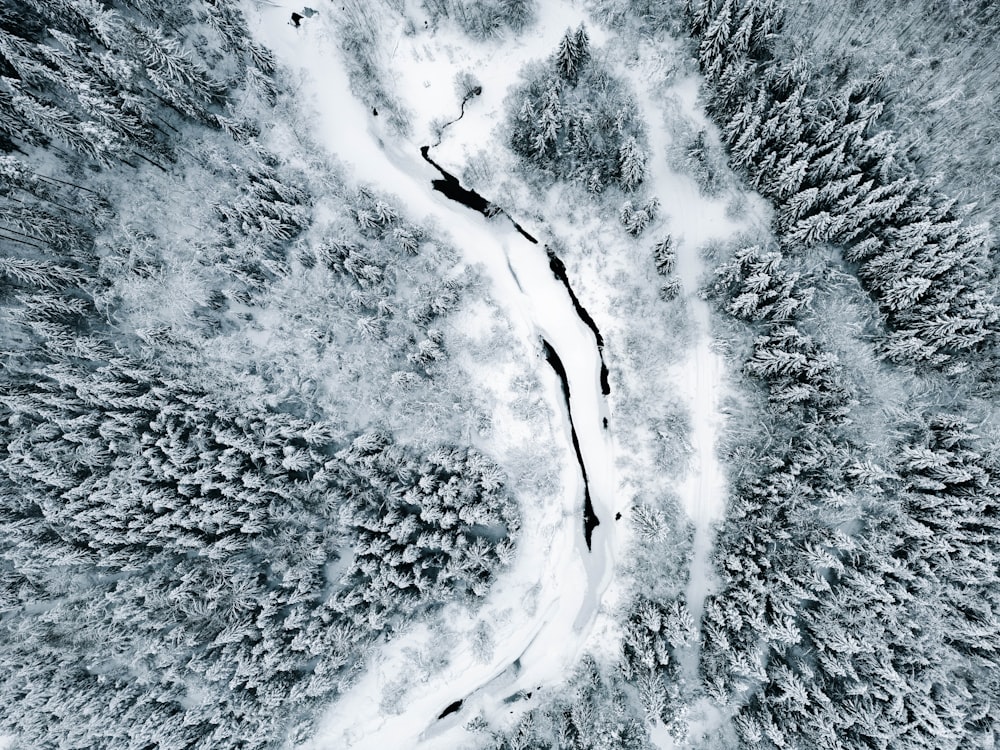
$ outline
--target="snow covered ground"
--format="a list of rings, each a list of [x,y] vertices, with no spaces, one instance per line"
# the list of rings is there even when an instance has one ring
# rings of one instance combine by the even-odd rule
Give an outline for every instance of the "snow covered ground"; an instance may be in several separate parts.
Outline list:
[[[504,698],[561,684],[586,648],[615,630],[601,600],[613,580],[619,543],[614,517],[623,504],[610,433],[601,426],[610,411],[600,389],[598,353],[592,333],[575,314],[567,294],[550,271],[543,247],[526,241],[504,218],[489,221],[430,189],[430,180],[439,176],[419,155],[419,147],[437,142],[436,126],[459,115],[461,100],[454,83],[457,73],[471,71],[484,87],[430,155],[444,168],[458,175],[470,155],[490,146],[493,129],[503,116],[503,99],[525,63],[548,56],[565,30],[587,20],[591,41],[598,46],[608,38],[575,4],[562,0],[541,4],[541,19],[516,41],[477,42],[447,30],[406,32],[401,18],[385,18],[384,30],[395,87],[412,116],[412,135],[405,140],[387,131],[382,121],[352,95],[331,18],[321,12],[294,28],[286,22],[296,6],[271,5],[251,12],[252,30],[290,74],[295,99],[320,141],[349,167],[355,178],[395,195],[410,218],[446,234],[470,263],[484,265],[492,296],[508,319],[522,358],[535,357],[554,423],[534,440],[562,440],[561,491],[555,496],[522,497],[524,528],[515,565],[498,580],[479,613],[450,605],[431,623],[418,624],[380,648],[356,683],[328,711],[310,748],[455,748],[472,739],[461,726],[480,711],[493,716],[509,710]],[[664,375],[664,385],[685,400],[690,412],[693,461],[677,490],[696,530],[687,599],[697,623],[713,581],[710,559],[714,523],[724,516],[726,486],[715,452],[725,367],[712,345],[709,306],[697,293],[705,268],[700,252],[708,240],[728,238],[744,226],[728,215],[724,201],[705,199],[692,180],[669,169],[664,95],[679,102],[682,114],[701,127],[709,127],[697,104],[697,77],[684,78],[663,89],[657,63],[639,52],[629,73],[650,137],[649,186],[662,203],[677,252],[677,270],[695,329],[688,357]],[[540,336],[552,343],[569,374],[572,410],[599,524],[593,535],[593,552],[587,552],[582,535],[582,478],[570,445],[569,422],[559,383],[540,358]],[[662,747],[672,747],[668,732],[656,726],[652,737]],[[544,244],[546,229],[516,216]],[[461,711],[438,720],[443,710],[461,699]],[[407,13],[416,18],[421,11],[411,1]]]
[[[728,238],[742,227],[727,215],[724,202],[705,199],[691,179],[673,172],[668,165],[666,132],[663,126],[665,115],[659,100],[646,93],[640,66],[634,81],[645,122],[649,123],[649,177],[652,189],[663,204],[677,256],[676,268],[695,328],[693,345],[686,359],[670,374],[675,386],[689,404],[693,458],[690,470],[678,489],[685,510],[695,526],[694,551],[687,594],[688,606],[696,623],[700,622],[704,599],[711,587],[709,557],[712,541],[712,523],[724,516],[726,483],[715,452],[716,437],[720,424],[719,399],[723,386],[724,362],[713,348],[708,304],[698,292],[706,269],[700,252],[709,240]],[[681,100],[685,116],[698,117],[695,106],[698,79],[688,77],[671,90]]]
[[[656,63],[641,58],[632,70],[632,80],[649,134],[649,185],[664,207],[677,258],[675,270],[691,314],[694,341],[685,359],[671,369],[668,378],[676,393],[688,404],[690,419],[691,467],[677,489],[684,508],[694,527],[694,540],[685,599],[699,633],[705,599],[716,587],[711,557],[715,524],[725,516],[727,482],[715,448],[723,420],[719,403],[725,388],[725,362],[713,344],[709,306],[700,291],[707,270],[702,251],[709,242],[731,239],[746,228],[754,215],[738,220],[729,215],[726,199],[707,199],[690,177],[673,172],[666,157],[669,143],[665,102],[668,96],[679,105],[679,115],[699,128],[713,129],[698,104],[699,76],[687,76],[662,89],[656,83]],[[706,699],[691,707],[689,743],[708,732],[722,720],[718,712]],[[697,652],[692,652],[683,667],[690,684],[697,684]],[[652,738],[662,749],[675,747],[666,731],[653,731]]]
[[[504,707],[503,698],[520,691],[532,692],[561,682],[577,661],[599,611],[602,592],[614,576],[616,485],[611,443],[601,421],[609,415],[600,389],[598,352],[592,332],[577,317],[567,293],[551,273],[543,247],[526,241],[503,219],[489,221],[431,191],[430,180],[438,176],[418,155],[422,139],[404,141],[384,131],[378,118],[351,95],[331,22],[320,13],[295,29],[286,23],[293,6],[256,9],[250,18],[255,35],[274,51],[280,63],[291,72],[295,97],[307,117],[311,112],[322,143],[350,167],[356,178],[397,196],[402,207],[417,223],[437,225],[464,254],[468,262],[485,265],[493,298],[502,305],[527,356],[539,356],[541,335],[553,345],[567,369],[571,394],[570,404],[588,474],[595,511],[602,522],[594,532],[592,553],[583,545],[582,478],[571,449],[566,452],[560,495],[523,504],[524,524],[516,565],[498,581],[481,612],[472,613],[451,606],[433,623],[412,628],[382,649],[354,686],[331,707],[312,746],[317,748],[454,747],[461,738],[461,724],[481,709],[488,712]],[[519,48],[520,59],[505,59],[491,68],[499,73],[516,73],[523,61],[549,52],[566,24],[566,16],[560,16],[558,26]],[[569,422],[559,383],[539,357],[539,373],[546,386],[552,413],[561,416],[561,438],[570,443]],[[420,95],[407,101],[422,123],[456,114],[456,99],[443,109],[437,99]],[[493,654],[474,653],[469,635],[485,626],[492,635]],[[437,717],[455,700],[465,700],[461,713],[438,723]],[[434,80],[453,92],[454,72],[436,71]],[[430,657],[443,649],[449,653],[446,666]],[[483,90],[501,92],[503,86],[490,81]],[[488,133],[478,132],[484,143]]]
[[[482,82],[482,93],[468,104],[460,127],[450,127],[435,156],[446,168],[463,164],[467,154],[489,145],[491,133],[504,116],[504,99],[527,62],[544,59],[552,53],[567,28],[575,28],[586,20],[592,44],[602,45],[607,37],[600,28],[592,25],[581,5],[568,0],[547,0],[539,4],[537,21],[515,38],[478,41],[444,26],[435,33],[421,32],[408,35],[400,21],[389,44],[392,51],[386,64],[395,76],[396,89],[413,114],[414,139],[424,145],[435,142],[434,122],[453,120],[460,114],[460,101],[455,88],[456,74],[469,71]],[[426,16],[418,0],[407,0],[407,14],[417,20]]]

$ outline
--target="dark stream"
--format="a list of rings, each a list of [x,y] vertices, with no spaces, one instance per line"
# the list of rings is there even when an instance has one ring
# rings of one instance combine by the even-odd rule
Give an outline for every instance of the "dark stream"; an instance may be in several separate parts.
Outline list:
[[[567,411],[571,429],[571,438],[582,473],[584,485],[584,536],[587,547],[590,551],[593,530],[601,523],[594,511],[589,490],[588,477],[573,420],[572,411],[570,407],[570,391],[567,374],[563,364],[555,350],[546,340],[542,339],[546,359],[561,381],[562,388],[567,407]]]
[[[439,720],[443,719],[451,714],[456,713],[462,708],[463,700],[459,699],[448,705],[442,712],[437,719]]]
[[[521,235],[534,244],[538,244],[537,240],[522,227],[506,212],[475,191],[464,188],[456,177],[445,170],[429,156],[429,146],[423,146],[420,150],[422,157],[441,174],[442,178],[431,180],[432,187],[446,197],[482,214],[487,217],[494,217],[501,214],[507,218]],[[589,551],[592,547],[592,533],[600,522],[594,511],[589,489],[588,477],[573,419],[570,403],[570,391],[568,378],[565,368],[556,351],[546,340],[542,339],[547,361],[560,379],[570,421],[572,442],[583,477],[585,497],[583,522],[585,542]],[[580,302],[570,284],[564,262],[546,245],[550,269],[554,275],[566,288],[577,315],[594,334],[601,362],[600,376],[602,393],[606,396],[610,394],[608,371],[603,357],[604,339],[594,320]],[[602,426],[607,429],[606,418]]]
[[[472,99],[482,94],[482,90],[481,86],[476,86],[463,97],[461,104],[460,116],[450,121],[440,127],[439,135],[433,147],[439,146],[444,134],[444,130],[464,118],[467,103]]]
[[[578,317],[590,328],[596,339],[601,365],[600,381],[603,395],[610,395],[609,372],[604,359],[604,339],[594,320],[580,302],[569,282],[565,265],[557,255],[546,244],[546,252],[549,259],[550,268],[555,276],[563,283],[569,295]]]
[[[505,216],[519,233],[534,244],[538,244],[538,240],[530,234],[505,211],[474,191],[462,187],[458,179],[438,165],[429,155],[429,146],[423,146],[420,150],[422,157],[440,173],[443,179],[431,180],[432,187],[443,194],[448,198],[476,211],[489,218],[499,215]]]
[[[442,168],[429,155],[430,146],[424,146],[420,149],[422,157],[442,175],[442,179],[432,180],[432,187],[450,199],[455,201],[490,218],[501,214],[506,217],[520,234],[534,244],[538,244],[538,240],[530,234],[506,212],[475,191],[464,188],[456,177]],[[610,395],[609,372],[604,359],[604,339],[593,318],[580,302],[569,281],[566,266],[550,247],[546,245],[546,252],[551,270],[555,276],[566,288],[577,315],[592,332],[595,337],[601,362],[600,382],[603,395]]]

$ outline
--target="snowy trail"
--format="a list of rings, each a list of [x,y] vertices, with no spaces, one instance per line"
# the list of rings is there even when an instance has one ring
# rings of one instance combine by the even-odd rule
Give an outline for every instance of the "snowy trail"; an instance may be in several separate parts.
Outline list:
[[[299,30],[287,25],[290,8],[256,8],[249,13],[253,31],[292,75],[296,98],[305,110],[316,110],[324,144],[352,169],[354,176],[399,197],[403,210],[420,224],[430,221],[449,234],[469,262],[484,265],[493,286],[493,297],[503,306],[526,350],[540,352],[540,336],[551,343],[564,363],[570,387],[569,405],[578,434],[599,526],[594,530],[592,552],[587,551],[583,538],[581,474],[569,446],[562,476],[564,494],[543,507],[524,507],[524,527],[518,560],[497,582],[483,609],[495,613],[495,655],[484,664],[473,657],[468,640],[452,639],[451,663],[435,674],[427,676],[417,690],[403,693],[404,705],[383,705],[382,698],[395,679],[413,672],[414,653],[434,646],[435,633],[426,623],[405,632],[381,649],[355,685],[332,706],[311,746],[317,748],[367,748],[454,747],[459,724],[480,708],[493,711],[505,696],[561,682],[577,660],[597,615],[602,594],[614,574],[616,488],[611,441],[602,421],[610,416],[600,386],[600,362],[593,333],[577,316],[564,286],[553,276],[543,246],[530,243],[501,220],[491,222],[431,191],[430,181],[438,175],[420,157],[417,143],[397,141],[379,130],[379,123],[351,94],[338,47],[322,14],[303,22]],[[541,371],[553,412],[561,416],[567,447],[570,442],[570,428],[560,384],[547,367]],[[463,700],[462,715],[438,721],[439,714],[456,700]],[[463,627],[476,621],[454,611],[441,625]],[[524,600],[511,596],[534,590],[534,607],[524,607]]]
[[[671,170],[667,158],[668,140],[662,96],[652,94],[654,77],[640,65],[631,75],[644,121],[649,124],[649,183],[668,216],[676,254],[676,270],[694,327],[693,344],[686,358],[669,372],[670,383],[688,403],[692,455],[689,470],[677,488],[685,511],[694,526],[693,546],[685,597],[697,629],[696,643],[700,643],[701,620],[706,597],[715,589],[715,578],[711,557],[714,544],[714,525],[724,517],[727,485],[715,448],[723,418],[719,408],[725,369],[723,358],[713,347],[709,306],[698,289],[707,270],[700,251],[708,241],[732,237],[745,225],[727,216],[725,202],[703,197],[692,179]],[[669,92],[679,101],[683,115],[703,127],[711,127],[697,104],[699,79],[691,76],[676,83]],[[723,720],[707,701],[699,701],[691,718],[688,740]],[[682,667],[691,686],[698,683],[698,653],[692,650]],[[651,739],[661,748],[674,748],[674,741],[659,723],[651,732]]]
[[[650,95],[646,78],[637,70],[632,75],[644,121],[649,124],[649,165],[651,186],[669,216],[677,258],[676,269],[694,324],[694,344],[685,360],[671,372],[671,379],[690,407],[692,460],[690,470],[678,488],[685,510],[695,527],[694,546],[687,595],[688,606],[699,628],[704,601],[712,586],[711,562],[712,524],[724,516],[726,489],[725,477],[716,454],[715,445],[722,418],[719,412],[719,395],[723,388],[724,362],[712,346],[709,306],[699,292],[699,285],[706,270],[700,251],[707,241],[732,236],[742,226],[726,215],[725,203],[702,197],[692,179],[671,171],[667,158],[668,139],[664,124],[665,114],[659,101]],[[696,106],[698,79],[692,77],[678,83],[674,90],[687,117],[704,122]]]

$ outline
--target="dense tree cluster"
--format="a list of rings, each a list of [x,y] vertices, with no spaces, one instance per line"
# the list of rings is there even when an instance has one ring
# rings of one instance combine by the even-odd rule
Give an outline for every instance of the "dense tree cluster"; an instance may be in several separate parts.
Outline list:
[[[883,108],[875,82],[846,81],[831,91],[818,91],[808,66],[802,59],[774,59],[770,53],[782,21],[782,7],[777,1],[707,0],[691,4],[691,26],[699,41],[699,59],[711,89],[710,109],[720,123],[733,165],[744,172],[752,185],[776,202],[775,229],[789,248],[803,249],[826,242],[844,246],[846,259],[858,265],[858,277],[879,304],[889,330],[885,348],[889,358],[912,363],[956,367],[993,344],[999,316],[991,286],[993,275],[986,232],[965,222],[955,202],[922,182],[901,152],[892,133],[876,126]]]
[[[536,0],[422,0],[422,4],[436,21],[441,18],[452,18],[465,32],[476,38],[483,39],[501,37],[509,30],[516,34],[524,30],[534,20],[537,4]]]
[[[915,164],[925,173],[939,179],[946,192],[976,204],[976,212],[995,225],[1000,196],[1000,155],[993,146],[1000,138],[1000,122],[992,115],[1000,104],[1000,61],[994,53],[999,20],[994,3],[973,0],[956,0],[946,3],[933,0],[864,0],[848,4],[835,4],[817,0],[807,0],[788,5],[776,55],[808,55],[814,70],[830,82],[845,77],[877,79],[887,103],[886,119]]]
[[[634,103],[623,83],[614,77],[600,60],[593,58],[586,29],[582,25],[574,31],[567,30],[556,51],[546,63],[529,67],[524,75],[526,82],[511,96],[508,120],[510,145],[518,155],[553,178],[580,182],[594,193],[614,183],[626,191],[634,191],[645,177],[645,156],[642,127],[636,116]]]
[[[460,593],[483,594],[497,566],[509,561],[516,516],[496,467],[476,453],[446,449],[421,457],[376,433],[365,433],[339,451],[325,426],[210,396],[163,378],[151,367],[115,359],[93,371],[67,363],[49,365],[32,381],[5,379],[2,398],[6,451],[0,464],[2,592],[3,666],[4,725],[30,747],[230,747],[267,747],[279,742],[292,719],[308,719],[312,701],[330,697],[357,666],[364,645],[407,614]]]
[[[997,457],[955,405],[948,412],[916,402],[911,416],[898,418],[878,458],[850,422],[857,406],[838,360],[808,333],[811,290],[776,251],[745,247],[720,269],[714,291],[721,307],[757,333],[743,372],[764,387],[768,400],[764,434],[772,439],[741,461],[717,555],[725,588],[706,603],[702,668],[715,697],[733,706],[742,743],[745,747],[932,748],[989,747],[997,743],[998,662],[993,645],[1000,634],[996,601]],[[783,16],[779,2],[693,2],[690,19],[699,41],[699,60],[710,82],[712,112],[719,121],[734,164],[776,205],[774,227],[787,252],[797,254],[820,243],[838,244],[883,315],[889,333],[883,350],[893,360],[958,370],[993,345],[997,319],[987,233],[969,225],[955,203],[922,181],[889,131],[878,129],[883,108],[878,81],[820,80],[802,56],[776,55]]]
[[[738,251],[732,260],[718,269],[713,291],[724,303],[726,312],[741,320],[760,324],[760,331],[753,343],[752,353],[744,368],[745,374],[767,384],[770,400],[783,420],[795,425],[800,435],[818,432],[845,419],[851,400],[848,389],[840,375],[836,357],[832,352],[825,351],[796,325],[796,320],[808,307],[812,291],[801,286],[798,275],[785,269],[779,252],[750,245]]]
[[[531,748],[558,748],[566,750],[590,750],[598,748],[614,748],[618,750],[649,750],[651,746],[641,719],[636,716],[621,678],[613,673],[609,675],[590,657],[585,657],[566,688],[546,700],[544,705],[525,713],[510,731],[493,734],[490,750],[527,750]]]
[[[244,267],[284,260],[285,244],[305,229],[309,222],[308,206],[311,199],[301,188],[283,181],[276,170],[276,159],[265,152],[262,159],[238,165],[219,165],[225,179],[238,186],[238,192],[226,199],[213,201],[212,206],[221,222],[222,238],[226,245],[230,245],[232,256],[218,259],[231,264],[237,257]]]
[[[736,726],[745,747],[930,748],[986,747],[997,741],[998,666],[993,645],[1000,636],[996,600],[997,568],[993,545],[997,532],[996,457],[989,455],[962,415],[932,412],[897,425],[898,443],[889,461],[876,462],[849,429],[854,403],[836,359],[800,330],[808,317],[810,290],[776,251],[746,247],[719,271],[715,294],[726,311],[753,326],[758,334],[744,371],[766,387],[770,403],[763,420],[782,441],[756,447],[742,463],[716,553],[724,588],[707,601],[703,628],[702,670],[713,695],[736,708]]]
[[[10,323],[0,328],[5,353],[8,357],[19,351],[30,351],[39,336],[64,355],[95,345],[93,338],[86,335],[93,309],[88,298],[80,294],[79,288],[94,277],[97,263],[93,248],[93,235],[109,217],[111,206],[99,193],[41,173],[32,165],[8,155],[0,156],[0,167],[4,180],[0,192],[0,305]]]
[[[351,565],[344,577],[343,606],[350,602],[370,628],[381,630],[387,617],[462,594],[485,596],[496,570],[513,560],[513,538],[518,523],[515,505],[505,491],[503,477],[497,466],[480,454],[467,449],[438,449],[417,460],[385,434],[365,433],[337,456],[346,464],[341,483],[347,496],[340,510],[340,523],[356,535]]]
[[[339,229],[314,242],[309,182],[260,145],[255,128],[230,114],[237,88],[252,84],[266,110],[276,97],[268,54],[253,44],[237,6],[222,0],[174,3],[54,1],[1,6],[0,33],[0,433],[0,730],[26,748],[268,748],[304,739],[317,709],[353,679],[372,640],[444,601],[479,598],[512,555],[519,519],[499,468],[478,452],[452,445],[406,445],[373,426],[379,415],[363,409],[347,425],[302,415],[301,396],[239,390],[248,377],[227,379],[200,363],[199,346],[251,318],[276,284],[322,271],[341,336],[378,340],[399,316],[397,369],[427,381],[445,352],[433,319],[457,305],[460,290],[453,278],[427,284],[400,258],[415,259],[427,243],[382,197],[337,183]],[[137,328],[126,298],[145,288],[164,297],[174,262],[198,268],[195,288],[183,289],[186,325]],[[166,210],[144,218],[113,189],[118,178],[140,193],[195,178],[210,196],[180,223]],[[170,245],[198,231],[182,253]],[[395,295],[397,277],[406,279],[406,295]]]
[[[677,652],[691,643],[695,634],[694,622],[682,599],[663,603],[639,596],[633,603],[623,627],[621,672],[626,681],[638,690],[640,701],[648,719],[675,724],[683,702],[679,697],[680,667]]]
[[[88,159],[107,165],[139,159],[162,166],[174,157],[171,142],[177,116],[213,126],[238,129],[243,126],[226,110],[227,92],[250,83],[267,89],[273,66],[270,54],[251,40],[240,14],[228,1],[167,5],[161,10],[144,3],[107,6],[85,0],[34,0],[24,3],[4,2],[0,16],[0,131],[12,147],[47,146],[66,147]],[[230,66],[223,68],[189,43],[194,25],[214,30],[217,45],[227,50]]]
[[[294,726],[306,732],[315,702],[329,697],[352,676],[367,642],[421,608],[459,596],[482,596],[496,569],[510,560],[517,518],[497,467],[471,450],[448,448],[421,454],[377,433],[364,433],[347,446],[338,444],[331,427],[268,409],[260,399],[238,402],[114,353],[125,340],[98,317],[88,289],[101,287],[87,220],[52,209],[52,237],[36,236],[20,255],[3,258],[3,300],[8,312],[0,416],[5,448],[0,460],[0,623],[4,671],[2,729],[16,734],[25,747],[185,747],[272,746]],[[22,163],[4,157],[27,205],[64,205],[76,193],[106,213],[111,207],[85,189],[30,172]],[[368,233],[389,233],[401,247],[416,250],[414,235],[389,217],[390,208],[367,193],[358,220]],[[369,276],[345,248],[343,272]],[[433,341],[419,350],[433,358]]]
[[[330,427],[201,390],[113,352],[115,332],[92,326],[97,317],[85,287],[95,283],[93,265],[5,258],[4,298],[15,301],[7,351],[0,401],[5,450],[0,460],[0,624],[4,670],[2,726],[31,747],[117,747],[272,746],[295,724],[306,732],[314,702],[331,696],[356,669],[366,643],[407,616],[438,601],[483,595],[496,569],[510,561],[517,517],[498,468],[476,452],[448,447],[424,455],[397,445],[383,433],[364,433],[347,446],[339,446]],[[413,238],[400,231],[398,240],[407,245]],[[53,197],[44,180],[38,193]]]

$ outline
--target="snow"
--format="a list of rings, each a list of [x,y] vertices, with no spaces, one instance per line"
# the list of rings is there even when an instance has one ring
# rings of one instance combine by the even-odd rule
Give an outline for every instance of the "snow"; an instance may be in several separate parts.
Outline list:
[[[517,561],[496,583],[479,614],[450,605],[433,622],[417,625],[381,648],[352,688],[330,707],[310,748],[456,747],[464,721],[480,711],[495,712],[509,694],[560,684],[579,658],[597,618],[604,591],[614,577],[616,481],[610,438],[601,425],[609,410],[600,391],[598,353],[592,333],[576,315],[566,291],[550,272],[543,247],[526,241],[503,219],[489,221],[431,191],[430,180],[438,176],[419,156],[420,139],[411,143],[384,132],[378,119],[352,97],[332,28],[323,14],[303,22],[299,30],[286,24],[292,7],[271,6],[250,11],[253,32],[291,73],[293,93],[301,109],[313,112],[324,145],[350,167],[357,178],[398,196],[400,205],[416,221],[448,233],[469,262],[485,266],[493,298],[501,303],[526,356],[536,355],[551,413],[562,416],[556,427],[564,444],[570,445],[570,427],[559,381],[540,359],[539,335],[551,342],[567,369],[571,394],[570,404],[590,482],[593,504],[602,524],[593,532],[593,551],[588,553],[583,540],[582,478],[571,448],[564,450],[560,493],[554,497],[522,498],[523,526]],[[474,115],[462,131],[481,143],[486,141],[484,129],[495,121],[508,80],[526,60],[548,54],[567,24],[580,22],[578,10],[553,2],[533,34],[515,45],[462,45],[456,37],[452,54],[467,64],[488,47],[489,69],[497,77],[483,82],[483,119],[477,127]],[[407,75],[435,82],[430,86],[402,86],[411,95],[407,103],[418,114],[416,132],[423,138],[433,119],[458,115],[452,81],[457,67],[448,72],[416,38],[398,43],[396,52],[422,50],[423,65],[403,65]],[[493,655],[474,654],[468,636],[480,621],[491,625],[495,647]],[[447,665],[415,670],[418,655],[449,648]],[[463,698],[462,712],[439,723],[437,718],[447,705]],[[443,112],[444,86],[455,99]],[[449,169],[448,157],[435,151],[433,157]]]
[[[658,85],[652,61],[641,57],[630,74],[643,120],[648,124],[649,151],[647,184],[663,204],[676,253],[676,270],[694,327],[693,343],[685,359],[671,369],[669,377],[679,395],[688,405],[690,420],[691,466],[677,489],[685,511],[695,528],[686,599],[699,635],[695,642],[700,643],[700,628],[705,599],[717,585],[712,563],[715,526],[725,516],[727,484],[716,450],[717,437],[724,423],[719,401],[725,390],[725,362],[713,345],[710,309],[700,290],[707,269],[702,252],[708,242],[731,239],[746,227],[747,220],[738,221],[729,215],[725,200],[705,198],[692,179],[671,170],[667,157],[669,143],[664,104],[668,96],[679,104],[680,115],[700,128],[713,130],[698,104],[699,75],[683,77],[666,88]],[[720,713],[704,698],[691,707],[688,742],[704,734],[723,720]],[[698,655],[694,650],[683,665],[689,684],[698,684]],[[650,736],[659,748],[674,748],[674,742],[665,729],[657,724]]]
[[[700,252],[708,241],[730,237],[742,227],[727,216],[724,202],[708,200],[700,195],[692,180],[672,172],[667,163],[665,129],[654,125],[664,122],[664,114],[658,102],[637,87],[646,122],[650,123],[650,177],[654,192],[661,197],[669,217],[676,255],[676,271],[690,310],[695,330],[694,343],[686,358],[671,374],[677,388],[689,405],[691,424],[690,440],[693,451],[691,470],[677,489],[685,510],[695,529],[693,553],[686,596],[689,609],[696,624],[700,625],[703,604],[713,585],[710,560],[712,541],[712,524],[725,515],[726,481],[715,451],[716,438],[721,424],[719,400],[723,387],[724,364],[720,355],[712,347],[709,306],[700,293],[700,284],[706,268]],[[686,114],[691,117],[697,114],[694,105],[698,80],[690,77],[676,87]]]
[[[435,159],[445,166],[463,164],[466,154],[488,145],[490,132],[504,116],[503,101],[526,62],[544,59],[553,52],[565,30],[586,21],[592,44],[602,44],[606,38],[604,32],[592,24],[582,7],[562,0],[539,3],[537,21],[516,38],[480,41],[456,32],[446,24],[434,35],[423,32],[407,36],[400,22],[387,65],[392,70],[398,92],[414,116],[415,140],[422,144],[434,143],[433,122],[453,120],[460,115],[460,100],[454,85],[456,74],[468,70],[482,81],[482,94],[469,102],[460,128],[449,128],[440,146],[435,151]],[[426,14],[416,1],[410,0],[407,12],[419,29]]]
[[[658,719],[650,725],[647,725],[650,739],[655,746],[664,750],[674,750],[676,744],[665,725]]]
[[[331,19],[322,12],[295,29],[286,23],[293,5],[252,9],[249,17],[256,37],[271,48],[288,73],[297,106],[314,123],[318,139],[360,179],[394,195],[411,219],[449,235],[468,263],[484,266],[491,299],[501,304],[504,320],[497,321],[488,304],[474,303],[465,316],[470,342],[485,342],[502,324],[510,360],[468,363],[469,370],[497,400],[493,415],[496,449],[512,453],[543,445],[560,463],[556,492],[547,492],[544,481],[532,492],[530,478],[520,484],[524,523],[515,564],[498,579],[479,612],[450,604],[430,622],[418,623],[378,648],[353,686],[328,709],[309,748],[454,748],[476,741],[461,725],[481,712],[492,721],[514,711],[503,700],[521,691],[534,693],[562,683],[584,651],[613,639],[615,627],[607,599],[615,597],[615,560],[623,542],[616,529],[615,514],[627,505],[616,469],[612,435],[600,425],[611,414],[599,386],[600,362],[592,333],[575,314],[565,289],[551,273],[543,246],[547,229],[517,217],[543,244],[533,246],[503,218],[489,221],[430,190],[430,180],[440,176],[419,157],[419,146],[436,143],[436,126],[459,116],[461,104],[455,76],[466,70],[480,78],[483,94],[468,102],[463,120],[450,126],[431,156],[444,168],[457,175],[472,155],[489,146],[504,112],[503,101],[525,63],[549,56],[565,29],[586,21],[592,42],[599,46],[609,38],[577,5],[564,0],[542,3],[538,22],[515,40],[476,42],[444,26],[433,34],[423,30],[423,10],[410,0],[404,13],[413,21],[408,34],[401,16],[380,17],[389,57],[383,61],[412,120],[412,140],[398,137],[352,95]],[[724,201],[705,198],[692,180],[668,166],[667,96],[677,103],[683,118],[711,131],[697,101],[699,77],[687,76],[664,87],[662,64],[648,49],[638,49],[627,72],[649,133],[648,188],[660,199],[677,254],[677,271],[694,328],[690,352],[664,375],[664,385],[685,401],[690,412],[692,463],[676,489],[696,531],[686,599],[697,623],[715,583],[711,563],[714,525],[725,516],[726,481],[714,447],[723,421],[718,404],[725,387],[725,367],[713,346],[708,305],[698,292],[706,264],[700,254],[707,241],[730,238],[747,224],[730,216]],[[582,478],[571,446],[569,420],[558,379],[541,359],[540,336],[550,341],[568,371],[570,403],[599,524],[590,553],[582,537]],[[528,426],[503,401],[514,372],[533,357],[548,409]],[[692,710],[690,740],[722,721],[704,700]],[[492,632],[492,653],[477,652],[472,637],[478,626]],[[666,726],[650,726],[652,740],[662,749],[675,746]],[[696,684],[697,653],[684,665],[691,683]],[[460,699],[462,710],[439,721],[442,710]],[[586,283],[599,289],[608,283],[599,277]],[[563,220],[553,215],[554,227],[562,236]]]

